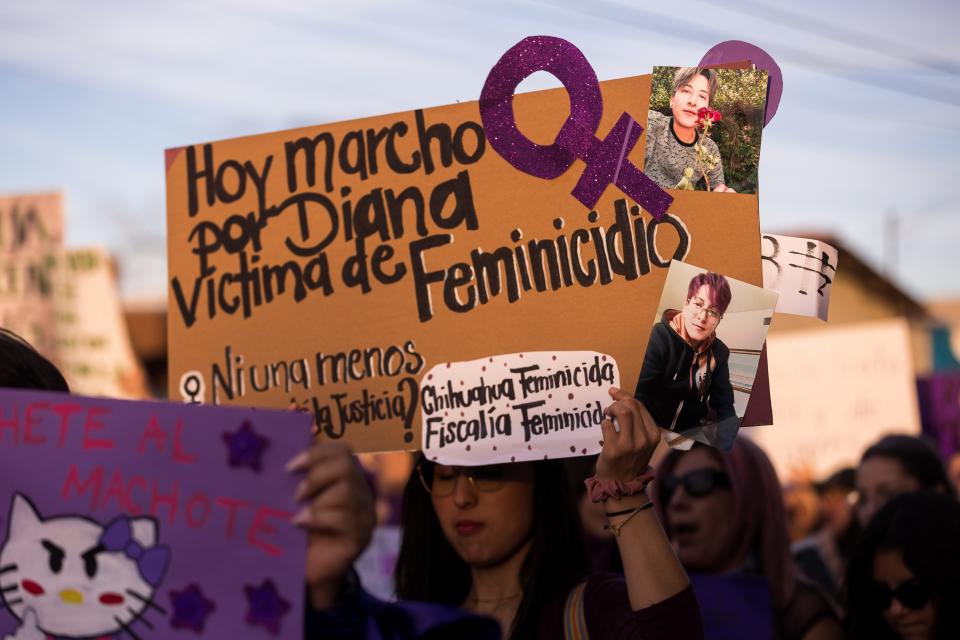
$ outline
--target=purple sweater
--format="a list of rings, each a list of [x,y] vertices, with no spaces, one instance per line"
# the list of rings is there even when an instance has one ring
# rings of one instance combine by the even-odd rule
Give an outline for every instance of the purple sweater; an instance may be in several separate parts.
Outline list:
[[[700,640],[705,636],[698,603],[691,586],[665,600],[639,611],[631,611],[625,582],[623,576],[611,574],[602,574],[589,578],[584,591],[584,613],[591,640]],[[544,612],[539,628],[538,638],[542,640],[564,639],[564,607],[566,598],[565,594],[550,601]]]

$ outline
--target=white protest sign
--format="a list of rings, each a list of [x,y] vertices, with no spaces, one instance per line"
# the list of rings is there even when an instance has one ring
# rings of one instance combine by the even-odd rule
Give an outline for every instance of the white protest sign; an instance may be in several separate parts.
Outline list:
[[[831,291],[837,268],[838,252],[834,247],[820,241],[794,237],[763,234],[761,238],[761,252],[764,288],[781,293],[776,308],[776,312],[815,317],[826,321]]]
[[[0,325],[21,336],[52,361],[58,362],[54,326],[58,268],[63,248],[63,227],[62,196],[58,193],[0,196]]]
[[[67,250],[61,269],[62,290],[56,302],[59,313],[55,324],[60,364],[73,392],[79,394],[131,399],[146,398],[144,376],[133,350],[121,303],[116,279],[109,256],[104,250],[98,248]]]
[[[619,370],[612,356],[591,351],[557,351],[553,352],[529,352],[500,355],[464,362],[437,364],[421,380],[422,448],[428,459],[450,465],[474,465],[587,455],[599,452],[604,408],[612,402],[607,390],[619,384]]]
[[[901,318],[839,327],[768,335],[767,345],[774,425],[745,430],[770,456],[782,479],[786,480],[799,471],[809,472],[814,477],[823,477],[843,466],[856,464],[865,447],[886,433],[920,433],[914,366],[907,324]]]

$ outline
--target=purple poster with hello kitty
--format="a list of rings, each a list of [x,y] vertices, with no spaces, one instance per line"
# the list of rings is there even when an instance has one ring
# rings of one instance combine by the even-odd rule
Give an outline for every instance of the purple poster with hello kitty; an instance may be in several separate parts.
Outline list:
[[[305,534],[288,522],[298,508],[293,499],[297,479],[284,471],[285,464],[310,443],[310,417],[300,413],[88,398],[53,393],[0,390],[0,638],[7,640],[210,638],[286,638],[302,636],[304,585]]]

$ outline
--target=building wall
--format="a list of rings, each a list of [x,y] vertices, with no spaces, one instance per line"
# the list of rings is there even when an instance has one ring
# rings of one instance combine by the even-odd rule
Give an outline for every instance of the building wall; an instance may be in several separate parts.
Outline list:
[[[904,308],[900,300],[895,299],[875,284],[874,280],[863,275],[856,269],[844,271],[843,255],[840,257],[837,277],[832,290],[827,324],[815,318],[775,313],[770,330],[771,336],[799,330],[813,330],[850,323],[857,323],[904,316]],[[919,376],[932,369],[928,321],[908,318],[915,365]]]

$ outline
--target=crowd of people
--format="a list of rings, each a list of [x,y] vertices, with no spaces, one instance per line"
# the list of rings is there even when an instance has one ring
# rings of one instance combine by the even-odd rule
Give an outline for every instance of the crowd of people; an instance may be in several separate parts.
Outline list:
[[[613,388],[602,426],[603,449],[595,459],[554,460],[473,467],[451,467],[418,458],[404,488],[399,521],[404,531],[395,574],[397,600],[390,603],[367,594],[352,568],[377,526],[376,504],[368,481],[348,447],[319,440],[290,463],[289,470],[302,476],[296,497],[305,506],[293,521],[308,531],[306,638],[638,638],[767,637],[779,640],[849,638],[939,639],[960,637],[960,510],[955,489],[935,449],[920,437],[891,434],[865,450],[856,469],[844,470],[815,485],[817,516],[795,525],[773,466],[762,450],[741,433],[729,452],[698,444],[687,451],[671,450],[652,467],[662,432],[642,403],[629,393]],[[0,386],[69,391],[55,366],[18,337],[0,332]]]

